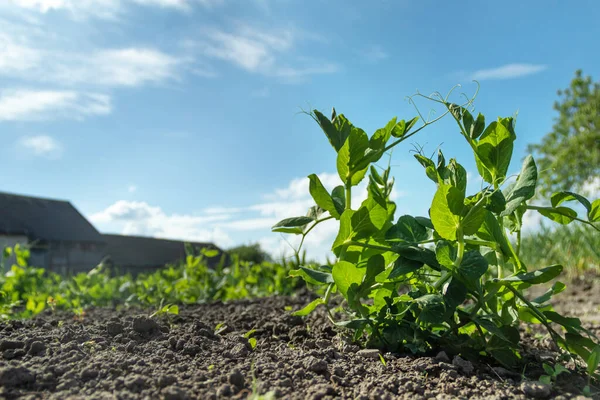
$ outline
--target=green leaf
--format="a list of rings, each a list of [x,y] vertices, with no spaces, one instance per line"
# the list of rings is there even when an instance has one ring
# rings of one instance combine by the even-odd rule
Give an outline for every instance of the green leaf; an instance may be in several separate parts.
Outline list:
[[[367,264],[366,272],[363,283],[367,285],[370,285],[375,282],[375,277],[381,273],[385,270],[385,261],[383,256],[379,254],[373,256],[368,259]]]
[[[508,193],[504,193],[504,197],[506,198],[506,205],[505,209],[501,214],[501,216],[506,216],[512,214],[517,208],[521,204],[525,201],[530,199],[535,195],[535,191],[537,180],[537,168],[534,160],[532,156],[528,155],[525,159],[522,166],[521,171],[514,185],[513,185]]]
[[[300,277],[309,283],[314,284],[324,284],[333,283],[334,281],[331,273],[328,273],[305,267],[306,266],[299,266],[299,268],[294,270],[290,270],[290,277]]]
[[[483,114],[479,113],[475,122],[471,127],[469,133],[471,139],[474,140],[478,138],[483,132],[485,128],[485,118]]]
[[[591,352],[594,350],[597,345],[595,342],[590,339],[582,336],[580,334],[570,331],[565,334],[565,340],[569,350],[574,351],[578,355],[585,361],[591,356]]]
[[[383,149],[390,138],[392,134],[392,131],[396,125],[397,117],[394,117],[387,123],[385,127],[377,130],[375,132],[369,141],[369,147],[374,150]]]
[[[432,160],[426,157],[419,154],[415,154],[414,156],[425,169],[427,177],[429,177],[433,182],[438,183],[438,173],[434,163]]]
[[[396,240],[400,240],[413,243],[416,243],[428,239],[428,234],[427,229],[422,225],[413,217],[409,215],[403,215],[398,220],[386,233],[386,240],[391,241]]]
[[[341,185],[334,188],[331,194],[331,197],[334,203],[336,209],[339,215],[341,216],[345,209],[345,188]]]
[[[490,212],[484,208],[484,204],[483,202],[473,206],[468,212],[466,216],[462,219],[461,224],[463,231],[463,235],[472,235],[476,233],[484,222],[486,215]]]
[[[351,240],[354,233],[352,229],[352,218],[355,212],[354,210],[348,209],[341,214],[340,221],[340,225],[338,233],[334,242],[332,246],[332,250],[336,256],[339,256],[340,249],[346,242]]]
[[[488,197],[488,201],[485,207],[490,211],[499,214],[503,212],[506,208],[506,200],[503,193],[499,191],[493,191]]]
[[[488,264],[487,260],[483,257],[479,251],[476,250],[472,250],[465,253],[459,269],[462,275],[469,281],[473,282],[478,280],[484,275],[488,268]]]
[[[325,301],[321,298],[317,298],[311,302],[303,308],[302,309],[292,313],[293,316],[305,316],[309,314],[316,309],[316,307],[322,304],[325,304]]]
[[[404,120],[399,121],[396,125],[392,131],[392,136],[399,138],[403,136],[407,133],[409,132],[419,119],[419,117],[416,117],[407,122]]]
[[[459,280],[453,278],[447,286],[444,293],[444,297],[448,311],[454,312],[454,310],[466,300],[468,291],[465,285]]]
[[[588,213],[590,212],[592,206],[590,202],[584,197],[576,193],[571,192],[567,191],[555,192],[551,197],[551,201],[552,207],[556,208],[557,207],[564,202],[569,201],[577,201],[583,205]]]
[[[446,307],[444,302],[444,298],[440,295],[436,294],[428,294],[415,299],[415,301],[421,310],[421,311],[418,317],[418,321],[425,323],[440,323],[443,319],[444,315],[446,311]]]
[[[470,112],[466,109],[463,108],[462,119],[462,121],[467,133],[469,133],[469,136],[471,136],[470,133],[473,127],[474,121],[473,117]]]
[[[384,187],[385,183],[381,176],[374,165],[371,165],[370,168],[370,173],[376,183]]]
[[[543,268],[539,270],[513,275],[500,280],[500,282],[506,283],[511,282],[525,282],[531,284],[539,284],[547,282],[559,276],[563,269],[563,265],[556,264],[551,266]]]
[[[456,259],[457,255],[457,250],[455,246],[449,242],[445,240],[441,240],[436,243],[436,258],[439,263],[444,266],[448,268],[454,268],[454,263]]]
[[[436,231],[442,238],[450,240],[456,240],[456,233],[460,226],[460,218],[463,208],[464,195],[457,188],[447,185],[439,185],[438,189],[435,194],[433,200],[430,210],[430,217]]]
[[[510,250],[509,245],[497,219],[491,212],[487,212],[484,217],[484,220],[478,231],[476,232],[476,236],[483,240],[495,243],[499,246],[499,248],[504,255],[508,256],[511,254]]]
[[[505,178],[512,157],[514,137],[506,127],[501,123],[495,121],[488,126],[479,140],[477,145],[476,152],[480,160],[490,172],[492,180],[500,180]]]
[[[358,128],[352,127],[350,134],[338,153],[337,160],[337,170],[341,180],[346,184],[349,183],[353,186],[357,185],[365,176],[369,163],[374,158],[370,155],[369,140],[367,134],[362,130]]]
[[[547,207],[536,207],[535,209],[541,214],[546,217],[559,224],[566,225],[573,221],[577,216],[577,212],[567,207],[559,207],[555,208]]]
[[[449,164],[447,168],[448,176],[444,178],[444,183],[448,184],[457,188],[460,192],[464,194],[466,190],[467,182],[467,175],[466,171],[463,166],[457,163],[455,159],[451,159]]]
[[[544,316],[551,321],[561,325],[568,331],[572,333],[582,330],[581,321],[579,318],[565,317],[553,311],[543,311]],[[593,341],[589,340],[584,342],[588,345],[594,346]]]
[[[359,269],[353,264],[349,262],[343,261],[338,261],[333,267],[332,275],[338,289],[346,298],[347,296],[348,288],[353,284],[360,285],[365,275],[365,269]]]
[[[600,221],[600,199],[598,199],[592,202],[590,211],[588,213],[588,220],[591,222],[596,222]]]
[[[566,285],[561,282],[555,282],[552,287],[545,292],[545,293],[538,297],[533,300],[532,299],[532,303],[541,305],[542,304],[550,300],[552,296],[561,292],[565,290],[566,286]]]
[[[412,260],[402,256],[401,256],[396,259],[393,267],[388,276],[388,280],[393,280],[396,278],[416,271],[424,266],[423,262],[416,260]]]
[[[318,206],[327,211],[335,218],[338,219],[340,215],[338,211],[334,201],[330,194],[329,194],[316,174],[312,174],[308,176],[309,180],[309,191]]]
[[[374,223],[373,219],[380,221],[382,217],[386,218],[388,213],[383,210],[383,214],[380,212],[371,210],[365,206],[362,206],[352,215],[351,224],[353,234],[352,238],[356,235],[360,235],[360,237],[365,237],[377,231],[377,228]],[[379,207],[379,211],[381,211],[381,207]],[[371,214],[373,211],[373,215]]]
[[[300,234],[304,231],[301,228],[310,223],[314,221],[314,219],[306,216],[298,217],[287,218],[280,221],[272,227],[272,231],[274,232],[293,233]]]
[[[346,140],[348,131],[344,129],[338,129],[330,120],[317,110],[313,110],[313,113],[317,120],[321,128],[326,135],[330,143],[338,153],[341,148]],[[338,118],[344,116],[340,115]]]
[[[429,229],[434,229],[434,227],[430,219],[429,218],[417,216],[415,219],[418,223],[425,227]]]
[[[587,359],[586,361],[587,367],[587,372],[589,375],[593,375],[598,367],[600,363],[600,345],[596,345],[590,355]]]

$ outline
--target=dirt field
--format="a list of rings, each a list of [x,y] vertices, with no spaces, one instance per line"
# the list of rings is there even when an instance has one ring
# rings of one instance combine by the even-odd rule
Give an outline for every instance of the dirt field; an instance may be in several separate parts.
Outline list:
[[[423,358],[405,354],[383,354],[385,366],[376,351],[364,351],[342,339],[322,313],[303,318],[290,316],[289,306],[297,310],[311,299],[306,294],[291,298],[271,298],[225,304],[201,305],[181,308],[180,315],[150,320],[142,310],[89,310],[80,322],[72,314],[48,312],[32,320],[0,323],[0,398],[49,399],[186,399],[255,398],[310,399],[415,399],[430,398],[443,399],[462,398],[466,399],[583,398],[581,392],[587,381],[574,372],[560,375],[556,384],[551,387],[536,382],[542,372],[541,363],[555,359],[557,354],[547,339],[524,327],[527,336],[525,351],[530,361],[525,368],[525,377],[493,365],[473,363],[437,352]],[[556,308],[567,314],[581,317],[587,326],[600,333],[600,284],[593,284],[595,278],[578,281],[558,297]],[[257,330],[250,336],[256,339],[255,349],[244,335],[252,329]],[[222,324],[217,334],[214,327]]]

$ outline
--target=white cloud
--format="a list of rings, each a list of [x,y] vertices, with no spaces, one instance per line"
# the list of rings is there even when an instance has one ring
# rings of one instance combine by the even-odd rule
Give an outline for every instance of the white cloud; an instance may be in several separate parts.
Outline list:
[[[526,64],[520,64],[512,63],[514,64],[509,64],[495,68],[487,69],[483,69],[476,71],[471,75],[471,79],[479,81],[497,79],[497,80],[518,78],[538,73],[543,71],[548,68],[546,65]]]
[[[41,55],[40,52],[14,40],[11,36],[0,32],[0,74],[9,74],[20,73],[29,70],[38,65],[41,59]]]
[[[93,214],[88,218],[102,230],[102,226],[119,226],[121,234],[150,236],[178,240],[184,240],[204,242],[208,241],[224,247],[230,246],[233,240],[219,227],[213,225],[216,221],[230,219],[229,215],[219,215],[203,216],[172,214],[165,213],[160,207],[152,206],[145,202],[140,202],[120,200],[98,213]]]
[[[21,120],[33,120],[52,119],[60,117],[66,118],[81,119],[89,116],[109,114],[112,109],[111,98],[107,95],[95,93],[86,93],[71,91],[60,91],[20,89],[0,91],[0,121]]]
[[[246,71],[274,77],[290,82],[295,82],[310,75],[325,74],[330,74],[338,71],[338,66],[332,63],[302,60],[297,57],[291,60],[287,59],[297,43],[302,39],[316,39],[292,29],[263,30],[243,24],[238,24],[237,28],[231,32],[220,29],[206,29],[203,39],[196,41],[186,41],[185,46],[189,48],[198,48],[203,56],[228,62]],[[290,65],[300,63],[305,65]]]
[[[126,11],[127,7],[133,5],[164,8],[187,12],[191,11],[194,5],[199,5],[205,8],[211,8],[223,4],[225,0],[8,0],[8,2],[14,6],[44,14],[53,11],[63,11],[68,12],[73,18],[85,18],[90,16],[99,18],[112,19]]]
[[[67,57],[56,60],[55,70],[50,72],[48,79],[71,84],[82,84],[117,86],[137,86],[148,83],[157,83],[176,77],[176,69],[183,61],[160,51],[149,48],[123,48],[98,51],[90,55],[85,55],[78,57]]]
[[[36,156],[41,156],[52,159],[60,158],[63,150],[62,145],[52,137],[47,135],[40,135],[36,136],[30,136],[21,138],[18,142],[18,145],[29,154]]]

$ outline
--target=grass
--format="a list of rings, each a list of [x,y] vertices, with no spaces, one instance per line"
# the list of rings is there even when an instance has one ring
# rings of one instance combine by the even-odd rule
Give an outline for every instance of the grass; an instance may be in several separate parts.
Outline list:
[[[567,276],[571,278],[590,273],[600,276],[600,234],[592,228],[573,223],[551,228],[541,225],[539,230],[522,237],[521,256],[524,262],[533,269],[539,268],[554,264],[564,265]]]

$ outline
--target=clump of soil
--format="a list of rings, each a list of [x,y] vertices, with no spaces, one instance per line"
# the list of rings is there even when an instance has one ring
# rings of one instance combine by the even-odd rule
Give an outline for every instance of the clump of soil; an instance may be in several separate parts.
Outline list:
[[[494,365],[475,363],[441,352],[422,357],[405,354],[381,354],[375,350],[363,350],[343,339],[327,320],[324,313],[317,312],[307,318],[293,317],[288,310],[301,308],[311,300],[308,295],[281,297],[181,307],[179,315],[150,319],[149,310],[129,309],[89,309],[83,318],[74,318],[73,314],[47,312],[31,320],[0,322],[0,399],[163,399],[167,400],[236,398],[245,399],[254,394],[263,394],[263,398],[306,399],[453,399],[473,399],[578,398],[587,381],[575,372],[560,375],[556,385],[548,386],[535,381],[543,372],[540,367],[542,362],[552,362],[557,354],[549,341],[528,337],[529,355],[534,362],[528,366],[525,379],[519,374]]]

